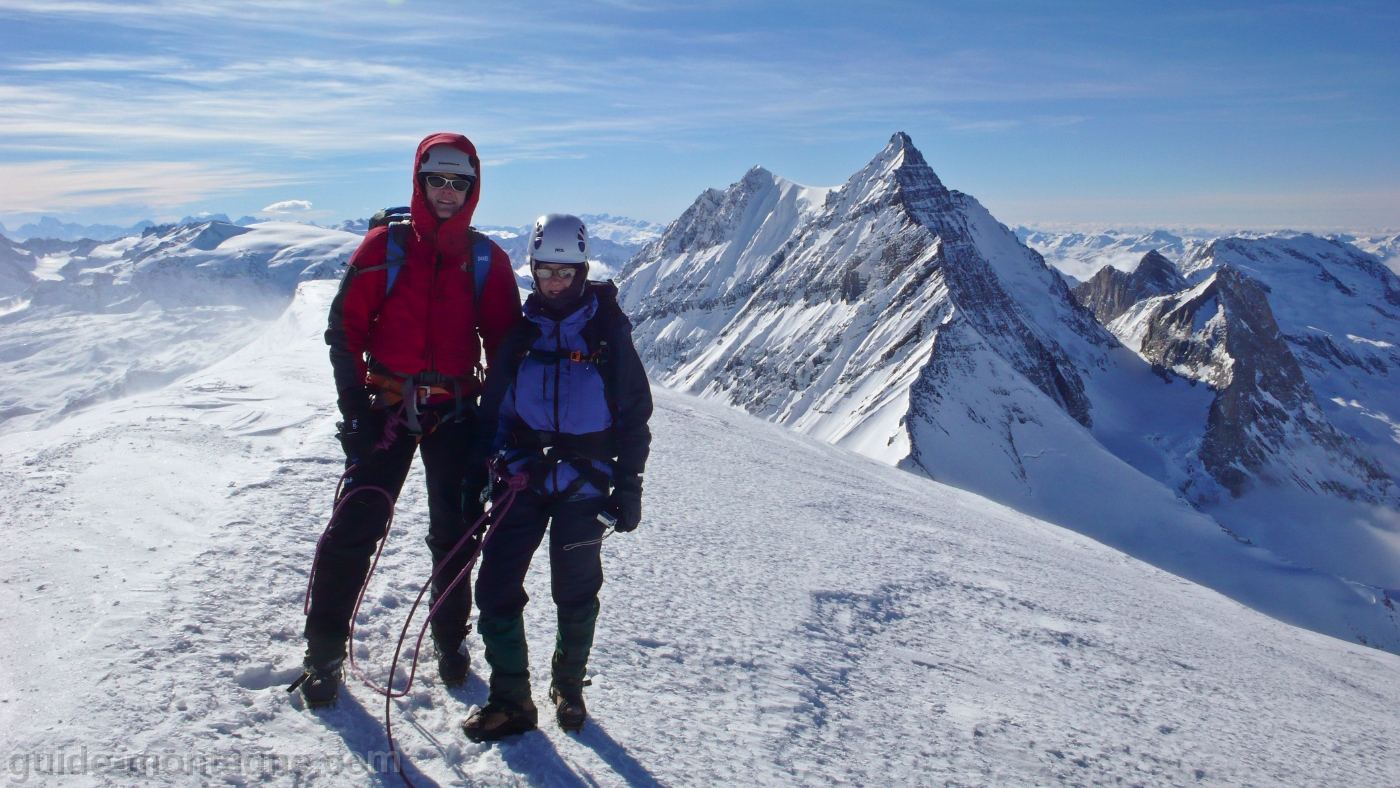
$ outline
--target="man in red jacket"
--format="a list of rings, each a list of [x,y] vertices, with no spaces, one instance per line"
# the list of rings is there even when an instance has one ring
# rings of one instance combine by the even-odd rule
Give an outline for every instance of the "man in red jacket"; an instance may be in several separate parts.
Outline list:
[[[326,334],[343,421],[338,436],[345,450],[348,470],[341,500],[346,501],[323,540],[313,570],[310,611],[306,623],[307,650],[301,691],[310,706],[331,705],[337,696],[353,607],[392,511],[392,502],[372,486],[397,497],[418,449],[425,469],[430,519],[428,542],[436,570],[475,518],[474,501],[463,502],[463,489],[475,490],[485,486],[484,469],[467,468],[467,454],[475,436],[475,402],[480,389],[478,362],[491,354],[522,314],[519,292],[506,252],[470,227],[480,189],[480,161],[470,140],[458,134],[437,133],[422,140],[415,156],[410,228],[372,228],[353,256],[330,311]],[[471,604],[470,581],[463,581],[441,605],[432,623],[440,676],[449,686],[466,679],[470,663],[463,646]],[[430,597],[436,603],[472,551],[468,544],[438,576]]]

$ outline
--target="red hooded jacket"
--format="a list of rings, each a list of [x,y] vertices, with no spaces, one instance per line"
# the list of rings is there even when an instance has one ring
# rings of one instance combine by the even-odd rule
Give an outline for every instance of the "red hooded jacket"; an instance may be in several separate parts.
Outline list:
[[[404,263],[386,298],[387,270],[359,272],[385,263],[388,227],[371,229],[353,255],[339,291],[332,304],[326,333],[342,412],[348,417],[370,406],[366,381],[370,358],[380,372],[386,370],[401,378],[430,371],[454,378],[468,378],[481,360],[482,342],[488,358],[522,314],[519,293],[508,255],[493,241],[491,266],[478,304],[474,294],[471,222],[481,189],[479,158],[472,143],[462,135],[438,132],[420,142],[413,165],[412,227]],[[479,177],[463,207],[448,220],[439,220],[427,201],[417,173],[431,146],[447,144],[467,154]]]

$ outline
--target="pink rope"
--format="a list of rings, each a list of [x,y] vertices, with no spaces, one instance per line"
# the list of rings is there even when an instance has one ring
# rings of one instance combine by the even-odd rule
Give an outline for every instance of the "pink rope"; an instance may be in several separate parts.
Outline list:
[[[392,660],[386,689],[373,688],[385,697],[385,723],[386,735],[399,775],[410,788],[415,786],[404,773],[402,759],[392,733],[392,698],[407,696],[414,680],[422,643],[432,619],[441,605],[463,579],[469,578],[475,562],[483,550],[487,542],[504,520],[518,493],[528,485],[529,477],[527,473],[517,473],[507,480],[508,490],[481,516],[434,573],[429,582],[419,593],[405,621]],[[417,638],[407,684],[402,692],[392,693],[392,687],[402,646],[405,640],[410,624],[421,601],[423,594],[442,567],[446,566],[451,557],[489,517],[490,524],[467,563],[429,611]]]
[[[345,481],[358,466],[351,466],[340,476],[335,493],[336,505],[317,545],[303,605],[303,613],[308,615],[316,569],[323,546],[342,509],[353,494],[364,491],[381,493],[390,503],[390,514],[370,568],[358,593],[350,622],[348,656],[351,673],[373,691],[385,697],[385,730],[397,770],[406,784],[414,788],[402,769],[402,759],[392,734],[392,699],[406,696],[414,683],[422,643],[431,622],[441,606],[464,579],[468,578],[487,541],[503,521],[518,493],[528,486],[529,476],[525,473],[517,473],[506,479],[507,489],[464,534],[439,564],[419,591],[404,623],[394,653],[386,686],[380,687],[361,671],[355,661],[354,636],[356,621],[371,578],[375,572],[393,522],[396,500],[385,488],[374,486],[359,487],[341,495]],[[468,561],[429,610],[417,637],[407,683],[402,691],[395,692],[392,687],[401,653],[409,628],[424,595],[455,555],[489,519],[490,524]]]
[[[345,481],[358,466],[352,465],[340,476],[336,489],[334,499],[336,503],[330,518],[318,541],[313,558],[312,570],[309,574],[307,588],[304,596],[303,615],[309,615],[311,595],[319,559],[325,540],[350,496],[361,491],[381,493],[390,503],[390,515],[385,527],[385,538],[392,524],[396,499],[386,489],[376,486],[365,486],[349,491],[343,498],[341,494]],[[376,566],[385,540],[381,539],[374,561]],[[364,591],[363,585],[358,598],[362,599]],[[360,605],[357,599],[356,613]],[[352,638],[354,621],[352,616]],[[370,572],[373,573],[373,564]]]

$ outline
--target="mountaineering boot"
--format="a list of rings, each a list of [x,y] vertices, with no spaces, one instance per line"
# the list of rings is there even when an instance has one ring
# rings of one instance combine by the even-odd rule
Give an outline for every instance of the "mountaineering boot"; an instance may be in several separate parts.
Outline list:
[[[535,704],[528,697],[521,703],[497,699],[490,699],[487,704],[471,715],[463,724],[463,731],[467,738],[474,742],[496,741],[506,737],[531,731],[537,728],[538,713]]]
[[[342,674],[343,658],[337,659],[330,663],[314,665],[308,656],[304,661],[303,665],[305,673],[288,688],[288,692],[299,689],[307,707],[313,709],[334,706],[337,701]]]
[[[587,716],[586,708],[582,694],[582,686],[588,686],[592,682],[585,680],[581,686],[562,686],[558,684],[551,685],[550,692],[550,699],[556,706],[556,719],[560,729],[569,732],[577,732],[582,730]]]
[[[445,686],[452,687],[462,684],[467,679],[470,669],[470,660],[469,653],[460,645],[456,647],[446,647],[434,639],[438,670],[440,679]]]
[[[290,693],[300,688],[302,697],[309,708],[321,708],[335,705],[342,677],[343,665],[346,654],[346,638],[339,636],[328,636],[319,632],[307,631],[307,647],[303,662],[304,674],[286,689]]]
[[[600,603],[595,599],[588,604],[572,607],[557,607],[558,626],[555,650],[551,660],[552,674],[550,698],[556,707],[556,718],[561,729],[572,732],[581,730],[587,717],[581,689],[591,683],[585,680],[587,661],[591,651]]]
[[[530,694],[527,645],[522,614],[517,613],[513,618],[496,619],[483,612],[478,621],[478,630],[485,645],[485,658],[491,669],[489,684],[490,692],[487,704],[469,717],[462,726],[465,736],[475,742],[492,741],[536,729],[539,714]]]

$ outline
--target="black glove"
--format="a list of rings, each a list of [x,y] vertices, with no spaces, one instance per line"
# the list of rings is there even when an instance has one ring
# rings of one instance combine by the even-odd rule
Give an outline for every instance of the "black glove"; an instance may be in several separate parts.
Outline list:
[[[475,520],[482,513],[485,503],[494,497],[494,476],[486,462],[471,461],[466,464],[467,469],[462,480],[462,510],[469,521]]]
[[[616,518],[615,531],[624,533],[634,531],[640,522],[642,514],[641,506],[642,490],[642,477],[633,475],[619,479],[604,507],[604,511]]]
[[[367,410],[348,417],[343,421],[337,423],[338,430],[337,437],[342,446],[348,461],[353,464],[369,457],[382,437],[385,424],[385,412],[381,410]]]

